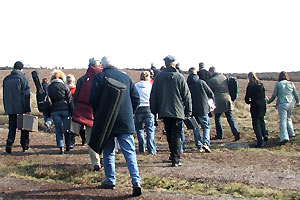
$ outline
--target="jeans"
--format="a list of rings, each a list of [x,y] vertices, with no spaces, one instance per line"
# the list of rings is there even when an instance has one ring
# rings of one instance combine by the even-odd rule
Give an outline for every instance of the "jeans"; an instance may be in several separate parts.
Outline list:
[[[93,166],[97,166],[96,165],[100,166],[100,155],[91,148],[90,147],[89,145],[88,147],[88,152]],[[92,127],[90,127],[86,126],[86,127],[85,133],[86,137],[88,144],[90,139]]]
[[[257,140],[257,145],[260,146],[263,144],[263,140],[262,139],[263,137],[267,137],[268,135],[267,131],[266,130],[265,125],[264,116],[260,117],[252,117],[252,124]]]
[[[69,131],[65,131],[69,129],[66,126],[70,125],[67,123],[67,118],[70,117],[69,114],[70,113],[66,110],[62,110],[64,111],[56,111],[51,113],[52,118],[55,126],[56,140],[57,146],[60,147],[64,147],[63,137],[63,133],[65,137],[65,142],[67,147],[71,146],[70,145],[70,135]]]
[[[181,136],[180,141],[181,139],[181,152],[184,152],[185,150],[185,140],[184,127],[184,123],[182,123]]]
[[[136,114],[135,117],[135,127],[137,134],[139,145],[139,151],[140,153],[145,152],[145,143],[144,130],[144,126],[143,126],[145,123],[145,128],[147,136],[147,149],[149,154],[156,154],[155,134],[154,117],[154,115],[150,113],[146,113],[144,114]]]
[[[294,137],[295,135],[295,133],[293,129],[293,125],[291,117],[293,109],[294,109],[295,102],[293,102],[289,103],[279,104],[277,107],[279,115],[280,121],[280,141],[287,140],[289,140],[289,137]]]
[[[228,124],[229,123],[231,130],[234,136],[237,132],[238,134],[238,129],[236,124],[232,115],[232,111],[230,110],[226,112],[225,111],[225,115],[227,119]],[[223,137],[223,133],[222,126],[221,117],[222,113],[215,113],[215,121],[217,136],[217,138],[221,138]]]
[[[13,142],[14,144],[16,134],[17,124],[17,114],[9,114],[9,129],[7,141],[6,145],[8,146],[12,146]],[[28,149],[29,145],[29,131],[25,130],[21,130],[21,132],[20,143],[23,149]]]
[[[138,168],[136,155],[135,148],[134,138],[132,134],[121,134],[117,136],[116,136],[123,154],[125,158],[128,169],[132,180],[132,184],[140,183],[141,179],[139,175],[139,170]],[[104,170],[106,178],[106,179],[105,183],[109,185],[115,185],[116,181],[115,160],[115,142],[114,137],[112,134],[108,139],[103,147],[103,152]]]
[[[203,144],[208,144],[206,145],[210,146],[210,120],[208,114],[204,116],[197,116],[195,117],[198,123],[199,125],[200,123],[202,130],[203,128],[203,141],[200,134],[200,129],[198,128],[193,130],[194,136],[195,144],[198,149],[202,148]]]
[[[163,118],[163,122],[165,126],[165,129],[168,143],[170,151],[170,159],[171,159],[173,163],[179,163],[180,159],[181,139],[180,141],[181,135],[183,120],[175,118]]]

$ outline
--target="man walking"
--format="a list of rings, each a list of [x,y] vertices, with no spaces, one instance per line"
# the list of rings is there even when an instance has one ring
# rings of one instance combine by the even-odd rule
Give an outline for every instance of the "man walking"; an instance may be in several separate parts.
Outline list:
[[[198,70],[197,74],[199,77],[199,79],[204,80],[207,84],[208,82],[211,77],[210,73],[206,70],[203,62],[202,62],[200,63],[199,64],[199,72]]]
[[[10,154],[12,151],[12,146],[15,140],[16,131],[17,127],[17,114],[22,114],[31,112],[30,105],[30,90],[27,77],[23,71],[23,62],[17,61],[14,65],[13,69],[10,75],[6,76],[3,81],[3,98],[5,113],[9,115],[9,128],[8,137],[6,143],[6,152]],[[21,137],[20,141],[23,151],[24,152],[29,149],[29,131],[25,130],[21,130]]]
[[[206,83],[205,81],[199,79],[195,67],[194,69],[193,67],[189,69],[189,75],[187,81],[191,93],[192,101],[192,111],[193,115],[203,130],[203,140],[201,139],[200,132],[199,128],[193,130],[195,142],[196,147],[197,147],[199,152],[201,152],[205,151],[206,153],[210,153],[211,151],[209,147],[210,145],[210,120],[208,114],[210,109],[208,103],[209,98],[214,100],[214,95],[212,91]]]
[[[164,58],[166,68],[162,72],[157,75],[153,85],[150,97],[150,107],[151,111],[154,115],[158,114],[158,118],[163,120],[164,124],[170,151],[171,154],[170,157],[173,167],[181,166],[182,164],[180,161],[180,142],[182,126],[183,121],[184,117],[192,114],[192,110],[191,97],[187,84],[183,75],[178,72],[175,67],[176,63],[174,57],[170,55]]]
[[[240,134],[234,119],[232,115],[232,112],[233,108],[231,98],[229,94],[227,79],[223,74],[219,73],[217,73],[215,67],[210,67],[209,72],[212,78],[209,80],[208,84],[214,93],[215,99],[216,108],[215,111],[215,121],[217,136],[216,134],[216,139],[221,139],[223,138],[223,134],[221,118],[222,113],[224,112],[231,129],[232,132],[234,136],[235,141],[239,140],[240,138]]]
[[[118,141],[124,155],[131,179],[132,179],[133,191],[132,195],[137,196],[141,195],[141,177],[140,179],[135,149],[135,144],[133,135],[135,131],[133,116],[140,102],[139,95],[132,81],[129,76],[123,73],[116,68],[111,61],[109,57],[102,57],[101,63],[103,68],[103,72],[96,74],[93,81],[91,88],[89,97],[89,101],[92,106],[94,113],[95,113],[99,105],[99,101],[101,98],[103,85],[106,77],[114,79],[126,85],[126,89],[124,93],[123,97],[120,103],[120,108],[116,120],[114,124],[110,135],[103,147],[103,151],[104,171],[106,176],[106,180],[100,185],[100,188],[105,189],[114,189],[116,183],[115,160],[115,142],[114,138],[116,137]],[[95,121],[97,120],[95,117]]]

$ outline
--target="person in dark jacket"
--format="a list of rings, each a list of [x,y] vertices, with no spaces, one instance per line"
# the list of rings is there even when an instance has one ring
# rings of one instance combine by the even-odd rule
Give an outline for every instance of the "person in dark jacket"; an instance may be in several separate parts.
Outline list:
[[[257,140],[257,147],[261,147],[263,146],[263,142],[262,137],[266,142],[268,139],[268,133],[266,130],[264,118],[266,111],[266,102],[265,89],[263,84],[257,77],[254,72],[250,72],[248,75],[248,80],[249,82],[246,90],[245,101],[248,104],[250,104],[250,111],[252,119],[252,124]]]
[[[206,153],[210,153],[211,151],[209,147],[210,145],[210,120],[208,114],[210,110],[210,108],[208,102],[209,99],[214,99],[214,95],[212,91],[206,83],[205,81],[199,79],[196,69],[192,67],[192,68],[189,69],[189,75],[187,81],[191,94],[192,100],[192,111],[193,115],[203,130],[203,140],[201,139],[200,132],[199,128],[193,130],[195,142],[196,147],[197,147],[199,152],[201,152],[205,151]]]
[[[115,122],[112,129],[111,133],[103,147],[103,154],[104,168],[106,179],[99,187],[103,189],[114,189],[116,181],[115,164],[115,142],[114,138],[116,137],[122,150],[132,180],[133,190],[132,196],[137,196],[141,195],[141,180],[137,163],[134,138],[132,134],[136,133],[134,124],[133,115],[136,111],[140,102],[139,95],[130,77],[116,68],[112,63],[110,57],[103,57],[101,61],[103,72],[96,74],[93,81],[90,92],[89,101],[93,109],[94,114],[97,110],[97,107],[101,98],[103,85],[106,77],[114,79],[126,85],[126,89],[120,103],[120,108]],[[97,121],[96,117],[93,121]]]
[[[164,124],[170,151],[170,158],[172,162],[172,167],[182,166],[182,164],[180,161],[180,142],[183,119],[187,116],[192,115],[192,105],[190,92],[187,84],[183,75],[178,72],[175,68],[175,58],[170,55],[164,58],[166,69],[159,73],[154,81],[150,96],[150,108],[155,117],[158,113],[158,118],[163,120]]]
[[[45,126],[49,129],[50,129],[52,124],[53,124],[53,122],[51,118],[51,117],[48,116],[46,111],[43,111],[44,123]],[[42,80],[42,87],[46,94],[47,96],[48,94],[48,89],[49,83],[47,82],[49,82],[47,77],[44,77]]]
[[[9,114],[9,128],[8,137],[6,143],[6,152],[10,154],[12,151],[12,146],[15,140],[16,131],[17,127],[17,114],[22,114],[31,112],[30,103],[30,89],[27,78],[23,72],[23,62],[17,61],[14,65],[13,69],[10,75],[6,76],[3,81],[3,99],[5,114]],[[29,132],[25,130],[21,130],[21,137],[20,141],[23,151],[24,152],[29,149]]]
[[[94,119],[93,112],[92,108],[89,102],[89,98],[90,90],[94,76],[102,71],[100,68],[101,64],[97,65],[96,60],[92,57],[89,61],[89,65],[87,70],[85,74],[77,80],[76,89],[74,95],[74,103],[75,109],[72,118],[73,121],[85,127],[85,131],[81,127],[80,134],[83,142],[87,137],[87,142],[89,142]],[[89,154],[93,167],[93,171],[99,171],[101,167],[100,160],[100,155],[88,146],[88,150]]]
[[[204,63],[200,62],[202,63],[199,63],[199,72],[198,70],[197,74],[199,77],[199,79],[204,80],[208,85],[208,82],[211,77],[210,73],[205,69]]]
[[[55,126],[56,140],[57,145],[60,149],[60,154],[64,154],[64,148],[63,135],[64,133],[66,146],[66,151],[70,150],[70,122],[74,109],[71,92],[70,93],[69,87],[65,84],[66,78],[65,74],[60,70],[54,70],[52,73],[50,86],[49,84],[48,89],[48,94],[51,100],[52,104],[51,111],[51,115]]]

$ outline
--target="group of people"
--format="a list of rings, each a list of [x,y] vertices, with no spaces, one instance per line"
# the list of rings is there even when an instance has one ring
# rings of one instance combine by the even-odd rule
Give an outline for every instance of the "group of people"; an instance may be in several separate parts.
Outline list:
[[[101,63],[91,57],[86,73],[75,82],[75,77],[71,75],[66,76],[60,69],[52,72],[50,84],[45,80],[43,86],[51,100],[51,115],[44,115],[46,125],[50,127],[52,120],[55,128],[57,146],[61,154],[73,148],[74,143],[69,126],[71,120],[81,125],[80,132],[82,143],[89,143],[96,111],[102,94],[102,90],[106,77],[111,78],[123,83],[126,87],[115,122],[110,135],[105,142],[101,152],[96,152],[88,146],[88,150],[94,171],[99,171],[101,166],[100,161],[101,153],[103,157],[103,162],[106,179],[99,187],[103,189],[114,189],[116,181],[115,162],[116,146],[118,142],[124,156],[132,180],[133,190],[133,196],[141,196],[141,180],[137,163],[134,139],[134,134],[137,133],[138,143],[138,150],[141,154],[147,150],[149,154],[156,154],[155,133],[155,126],[157,118],[161,119],[164,124],[165,131],[170,152],[169,158],[173,167],[181,166],[180,156],[182,149],[183,135],[183,120],[187,117],[193,116],[201,127],[203,132],[202,138],[199,127],[193,130],[195,144],[199,152],[211,153],[210,144],[210,119],[209,115],[212,110],[208,102],[210,98],[215,104],[214,115],[216,130],[215,139],[223,139],[223,132],[221,120],[222,113],[224,113],[230,126],[235,141],[240,140],[240,134],[232,114],[233,108],[228,87],[227,77],[220,73],[212,66],[207,72],[203,63],[199,63],[199,71],[191,67],[186,81],[174,56],[164,57],[165,67],[157,71],[153,65],[151,72],[145,71],[140,74],[140,79],[135,85],[127,74],[118,70],[112,61],[110,57],[103,57]],[[280,144],[284,144],[289,141],[290,137],[295,137],[291,116],[295,103],[299,104],[299,97],[294,84],[290,81],[287,72],[281,72],[270,99],[266,98],[264,86],[254,73],[250,72],[248,76],[248,84],[245,97],[245,102],[250,105],[253,128],[257,139],[257,147],[263,147],[263,141],[268,141],[268,133],[265,125],[264,118],[266,111],[266,103],[272,103],[277,96],[277,105],[280,121]],[[23,64],[19,61],[14,64],[12,73],[3,79],[3,98],[5,113],[9,115],[9,130],[5,149],[7,153],[11,153],[16,134],[17,122],[17,114],[30,113],[30,92],[28,80],[23,72]],[[29,149],[29,132],[21,129],[21,145],[24,152]],[[145,142],[144,130],[146,130],[147,142]]]

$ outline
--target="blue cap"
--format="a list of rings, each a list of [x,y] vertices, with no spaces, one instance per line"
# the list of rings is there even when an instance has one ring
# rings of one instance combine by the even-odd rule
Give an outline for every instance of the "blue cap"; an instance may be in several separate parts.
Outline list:
[[[169,55],[167,56],[163,59],[163,60],[168,63],[171,63],[177,60],[176,59],[174,56]]]

